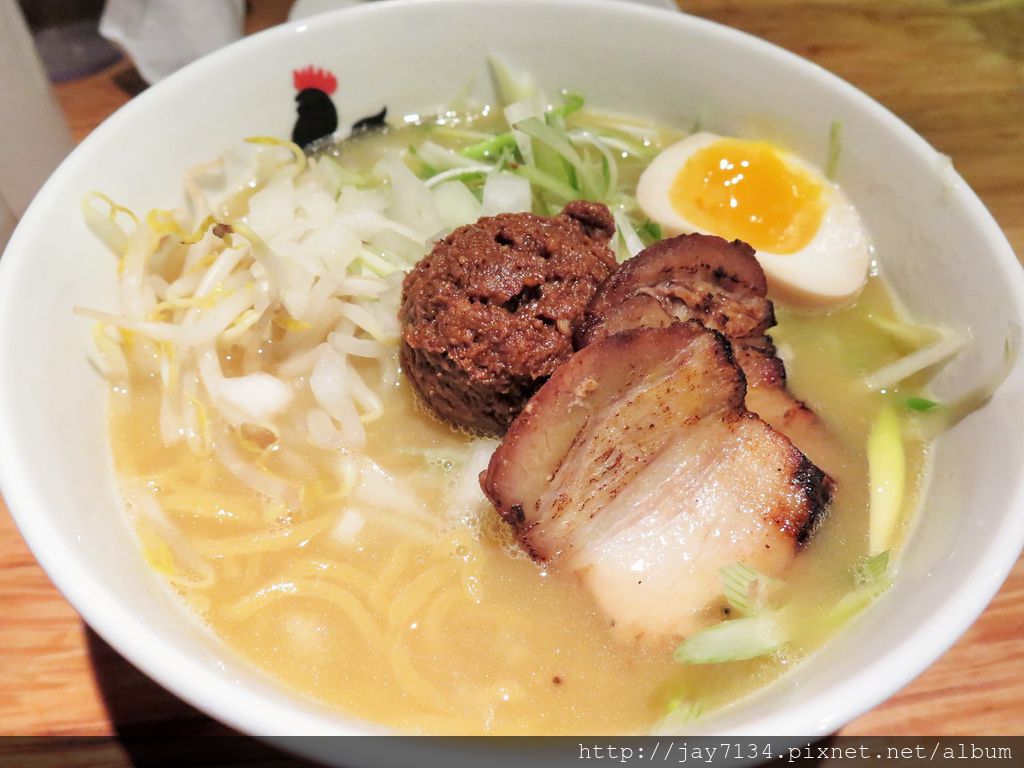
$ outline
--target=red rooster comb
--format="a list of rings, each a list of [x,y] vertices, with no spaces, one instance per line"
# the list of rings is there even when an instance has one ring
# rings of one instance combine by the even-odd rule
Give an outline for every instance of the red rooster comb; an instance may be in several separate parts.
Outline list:
[[[311,88],[320,90],[329,95],[336,91],[337,81],[332,72],[311,66],[293,71],[293,82],[296,90],[301,91]]]

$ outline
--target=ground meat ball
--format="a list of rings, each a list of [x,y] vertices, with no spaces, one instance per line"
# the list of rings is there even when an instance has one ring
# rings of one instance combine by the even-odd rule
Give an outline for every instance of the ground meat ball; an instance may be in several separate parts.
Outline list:
[[[403,327],[401,357],[404,371],[425,404],[446,421],[480,432],[502,434],[535,391],[573,352],[572,337],[584,309],[600,283],[610,275],[617,264],[608,244],[616,229],[606,206],[577,200],[567,205],[559,216],[548,218],[526,213],[498,215],[458,229],[445,238],[406,276],[399,316]]]

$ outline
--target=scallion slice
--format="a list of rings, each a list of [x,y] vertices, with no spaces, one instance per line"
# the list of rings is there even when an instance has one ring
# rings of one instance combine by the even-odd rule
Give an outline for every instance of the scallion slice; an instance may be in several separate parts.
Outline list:
[[[673,657],[677,662],[689,664],[707,664],[746,660],[773,653],[783,647],[788,641],[788,634],[777,612],[765,612],[758,615],[722,622],[692,635],[677,647]]]
[[[856,573],[858,581],[861,585],[866,585],[880,582],[887,578],[890,559],[890,550],[885,550],[868,558],[857,568]]]
[[[514,127],[549,148],[568,164],[574,173],[576,181],[576,191],[585,198],[592,199],[602,194],[598,180],[599,176],[591,165],[584,162],[579,153],[573,146],[568,136],[563,131],[535,118],[529,118],[516,124]]]
[[[938,407],[940,403],[930,399],[917,396],[910,396],[902,402],[907,410],[917,413],[926,413]]]
[[[867,448],[870,494],[869,551],[873,556],[889,549],[899,521],[904,492],[905,458],[899,417],[889,402],[883,405],[869,434]]]
[[[719,574],[722,582],[724,595],[730,606],[742,616],[749,616],[755,614],[763,607],[768,589],[778,582],[770,577],[741,562],[737,562],[720,569]]]
[[[703,715],[704,708],[700,702],[689,699],[674,699],[669,705],[667,713],[652,727],[652,735],[669,734],[698,719]]]

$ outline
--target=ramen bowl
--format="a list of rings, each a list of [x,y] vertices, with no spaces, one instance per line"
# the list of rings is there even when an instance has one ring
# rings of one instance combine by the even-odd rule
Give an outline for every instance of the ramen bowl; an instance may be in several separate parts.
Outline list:
[[[79,208],[84,194],[97,189],[139,211],[179,202],[182,171],[216,156],[245,135],[289,137],[296,117],[292,72],[310,65],[331,69],[340,84],[333,98],[343,124],[386,107],[390,115],[430,115],[468,92],[482,103],[492,98],[486,60],[493,54],[530,73],[551,94],[567,88],[603,108],[689,127],[699,115],[718,133],[766,136],[807,158],[826,158],[830,124],[841,120],[845,140],[837,177],[870,228],[882,270],[913,316],[969,328],[976,342],[949,365],[936,381],[937,394],[961,392],[976,383],[977,371],[997,368],[1009,324],[1024,324],[1024,279],[1013,251],[988,212],[943,156],[882,106],[822,69],[763,41],[703,20],[633,5],[587,0],[395,0],[348,9],[266,31],[204,58],[138,96],[91,134],[52,176],[20,223],[0,264],[0,486],[21,533],[54,583],[101,638],[151,678],[198,709],[235,728],[254,735],[371,734],[384,732],[383,727],[320,705],[284,687],[239,658],[190,615],[143,559],[119,499],[108,440],[106,384],[88,362],[89,322],[71,313],[76,305],[116,309],[115,262],[87,229]],[[691,725],[693,732],[817,736],[830,733],[882,701],[923,671],[965,631],[994,595],[1020,553],[1024,532],[1024,444],[1018,424],[1024,405],[1024,377],[1018,367],[990,402],[937,441],[916,527],[904,549],[895,586],[836,638],[768,687]],[[573,29],[554,43],[551,30]]]

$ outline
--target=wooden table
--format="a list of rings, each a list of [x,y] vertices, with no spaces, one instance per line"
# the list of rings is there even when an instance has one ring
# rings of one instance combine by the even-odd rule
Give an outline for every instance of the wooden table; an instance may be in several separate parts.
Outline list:
[[[682,0],[687,11],[754,33],[815,61],[857,85],[898,114],[952,160],[995,215],[1019,253],[1024,253],[1024,4],[1018,0],[982,0],[954,3],[943,0],[900,0],[886,3],[866,0]],[[120,735],[146,732],[222,734],[225,730],[150,682],[88,630],[51,584],[28,552],[0,501],[0,734]],[[1024,734],[1024,559],[985,613],[969,632],[927,672],[886,703],[847,726],[842,734],[1005,735]],[[58,96],[79,139],[130,97],[119,84],[132,82],[124,62],[99,75],[58,87]],[[288,0],[252,0],[249,26],[252,31],[285,19]]]

